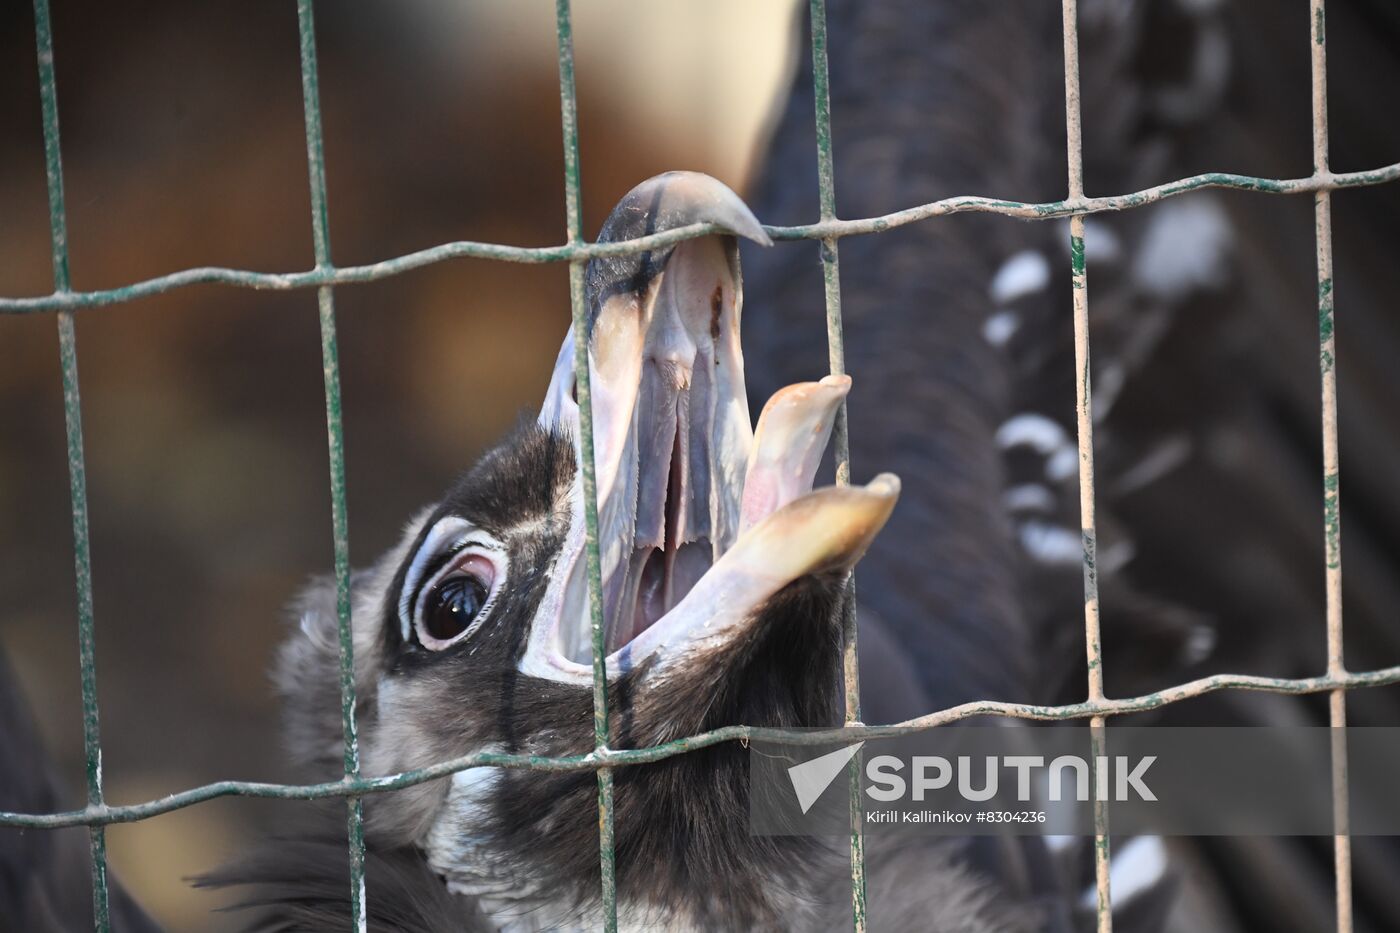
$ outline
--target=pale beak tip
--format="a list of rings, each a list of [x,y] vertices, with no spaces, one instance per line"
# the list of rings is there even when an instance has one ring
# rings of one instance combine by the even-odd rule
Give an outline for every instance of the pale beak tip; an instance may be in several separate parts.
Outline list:
[[[743,201],[731,194],[734,203],[726,205],[724,209],[717,212],[714,222],[726,232],[748,239],[764,247],[772,247],[773,240],[760,222]]]
[[[703,173],[674,170],[652,178],[634,188],[622,202],[645,206],[657,204],[658,192],[664,202],[655,231],[696,222],[708,222],[724,233],[746,238],[766,247],[772,245],[772,239],[747,204],[730,188],[721,181]]]
[[[894,500],[898,498],[902,487],[900,479],[894,473],[881,473],[871,480],[865,487],[867,491],[883,498]]]
[[[852,380],[850,376],[845,374],[838,375],[834,374],[830,374],[822,377],[819,381],[820,385],[835,389],[840,390],[842,394],[849,392],[852,384]]]

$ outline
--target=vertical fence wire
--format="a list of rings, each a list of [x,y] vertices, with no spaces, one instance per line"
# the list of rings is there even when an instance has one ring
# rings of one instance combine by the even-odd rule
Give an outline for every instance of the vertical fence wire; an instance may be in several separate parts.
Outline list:
[[[1327,670],[1329,676],[1345,675],[1342,617],[1342,583],[1337,390],[1335,367],[1334,296],[1330,190],[1324,187],[1315,194],[1315,220],[1323,456]],[[1335,910],[1337,930],[1348,933],[1353,929],[1351,853],[1349,833],[1349,798],[1347,761],[1345,691],[1334,690],[1329,695],[1334,838]],[[1310,0],[1313,172],[1325,178],[1330,177],[1326,87],[1325,0]]]
[[[830,93],[825,0],[810,0],[811,38],[820,217],[822,223],[836,220],[830,105]],[[850,837],[853,925],[856,933],[867,930],[867,906],[863,822],[864,817],[860,781],[862,754],[858,751],[849,764]],[[833,375],[845,375],[844,344],[840,287],[838,237],[828,236],[820,240],[830,370]],[[848,576],[842,607],[845,721],[849,726],[861,723],[855,590],[854,572]],[[847,403],[844,399],[838,408],[832,433],[837,486],[850,484],[850,459]]]
[[[1076,213],[1070,217],[1070,246],[1072,281],[1076,403],[1083,566],[1085,633],[1089,702],[1104,700],[1096,553],[1096,507],[1094,483],[1094,458],[1084,214]],[[1075,201],[1084,197],[1077,13],[1077,0],[1062,0],[1068,183],[1068,200]],[[1093,804],[1095,873],[1097,901],[1097,931],[1111,933],[1112,921],[1109,864],[1108,804],[1101,792],[1095,792]],[[1090,719],[1091,750],[1095,760],[1106,753],[1105,717],[1098,715]]]
[[[102,763],[96,678],[95,635],[84,450],[75,327],[72,311],[62,311],[57,315],[73,535],[87,800],[90,810],[104,807]],[[50,223],[54,293],[65,293],[71,289],[51,21],[48,0],[34,0],[37,55]],[[105,829],[100,823],[89,827],[94,928],[101,933],[110,928]]]
[[[351,617],[349,545],[341,392],[333,294],[331,286],[318,287],[318,297],[332,508],[334,568],[336,583],[344,780],[359,780],[360,766],[356,722],[356,695],[353,636]],[[332,269],[329,235],[324,156],[312,0],[297,0],[300,56],[315,262],[317,271]],[[347,838],[351,891],[350,903],[353,927],[362,933],[366,930],[365,851],[362,798],[354,794],[346,797]]]
[[[587,259],[575,258],[570,263],[570,291],[575,358],[574,368],[580,419],[580,466],[582,477],[592,650],[595,750],[600,753],[608,751],[610,736],[607,689],[605,633],[602,600],[593,415],[588,358],[588,320],[584,284]],[[556,0],[556,23],[565,178],[567,234],[570,247],[583,243],[577,115],[570,0]],[[612,768],[597,769],[599,845],[602,920],[604,929],[610,933],[617,930],[616,873]]]

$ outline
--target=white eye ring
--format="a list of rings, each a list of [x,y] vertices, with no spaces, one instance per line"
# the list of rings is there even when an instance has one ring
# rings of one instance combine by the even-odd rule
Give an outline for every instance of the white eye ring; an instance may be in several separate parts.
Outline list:
[[[406,573],[398,604],[401,637],[406,644],[415,630],[424,647],[440,650],[469,636],[488,617],[508,577],[509,562],[504,545],[494,537],[460,517],[447,517],[437,522],[424,539]],[[429,636],[420,623],[427,598],[444,578],[460,572],[469,563],[479,569],[475,575],[485,586],[487,593],[471,624],[462,632],[447,641]],[[428,566],[446,554],[447,558],[428,578],[424,579]]]
[[[453,555],[437,573],[421,587],[414,611],[414,628],[420,643],[429,650],[440,651],[466,638],[478,629],[488,616],[501,589],[499,582],[501,574],[492,555],[475,547],[469,546]],[[453,577],[472,577],[484,591],[484,597],[464,630],[446,638],[435,636],[428,631],[427,616],[430,601],[442,585]]]

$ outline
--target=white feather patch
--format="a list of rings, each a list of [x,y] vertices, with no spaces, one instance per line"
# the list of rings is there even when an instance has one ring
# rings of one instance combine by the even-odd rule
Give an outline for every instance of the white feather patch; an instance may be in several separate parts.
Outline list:
[[[1045,475],[1049,479],[1058,483],[1078,474],[1078,452],[1077,447],[1071,447],[1066,444],[1058,448],[1045,464]]]
[[[1176,301],[1199,289],[1220,287],[1227,279],[1229,253],[1233,240],[1233,230],[1223,208],[1216,197],[1198,195],[1165,201],[1154,210],[1133,263],[1133,276],[1144,290],[1164,300]]]
[[[1079,564],[1083,558],[1083,540],[1080,532],[1038,521],[1027,521],[1020,526],[1019,531],[1022,546],[1031,558],[1042,564],[1056,565]]]
[[[1084,224],[1084,238],[1085,262],[1091,265],[1112,263],[1121,259],[1123,251],[1122,241],[1115,230],[1103,221],[1086,217]],[[1067,260],[1070,256],[1069,220],[1065,219],[1057,222],[1062,235],[1060,239]]]
[[[1045,486],[1037,484],[1024,484],[1007,489],[1003,494],[1003,504],[1008,511],[1032,511],[1053,512],[1058,504],[1055,495]]]
[[[995,437],[997,445],[1004,450],[1023,445],[1029,446],[1043,455],[1053,454],[1060,447],[1068,444],[1068,439],[1064,430],[1058,423],[1043,415],[1031,412],[1025,412],[1008,419],[999,426]]]
[[[1086,263],[1114,263],[1122,256],[1122,245],[1117,233],[1106,223],[1092,219],[1086,219],[1084,241]],[[1064,241],[1068,244],[1068,238]]]
[[[1046,416],[1036,413],[1027,412],[1016,415],[1006,421],[998,428],[995,438],[999,447],[1006,450],[1021,446],[1028,446],[1047,459],[1044,469],[1045,477],[1052,482],[1062,482],[1077,474],[1078,467],[1078,447],[1059,424]]]
[[[1115,905],[1122,905],[1143,894],[1163,879],[1168,868],[1168,854],[1163,840],[1157,836],[1140,836],[1132,839],[1110,858],[1110,887]],[[1097,904],[1097,891],[1090,887],[1084,891],[1081,897],[1081,905],[1092,910]]]
[[[1207,625],[1197,625],[1192,629],[1186,644],[1184,661],[1189,664],[1199,663],[1212,654],[1216,645],[1217,637],[1215,630]]]
[[[1024,250],[1009,257],[995,273],[989,291],[990,296],[996,305],[1003,305],[1046,288],[1050,277],[1050,266],[1045,256],[1038,251]]]
[[[985,340],[990,344],[997,347],[1004,346],[1014,335],[1021,325],[1020,317],[1015,311],[1003,309],[991,314],[983,324],[982,334]]]

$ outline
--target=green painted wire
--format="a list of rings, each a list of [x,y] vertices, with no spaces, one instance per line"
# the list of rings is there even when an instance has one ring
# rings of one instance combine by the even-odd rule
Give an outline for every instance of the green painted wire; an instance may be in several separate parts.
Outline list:
[[[71,310],[57,315],[74,545],[86,785],[89,810],[104,806],[101,744],[96,679],[95,634],[84,449],[75,326]],[[51,21],[48,0],[34,0],[36,38],[51,235],[54,294],[68,293],[71,287]],[[99,825],[89,825],[94,928],[101,933],[110,928],[105,829]]]
[[[285,290],[376,281],[448,260],[465,258],[533,264],[560,262],[644,252],[717,232],[712,225],[698,224],[617,243],[577,243],[535,248],[468,241],[451,242],[363,266],[328,267],[293,273],[266,273],[218,267],[192,268],[113,289],[0,298],[0,314],[36,313],[118,304],[198,284],[216,284],[264,290]],[[1288,179],[1272,179],[1224,173],[1204,173],[1124,195],[1033,203],[978,196],[956,196],[871,218],[828,221],[796,226],[764,226],[765,231],[775,240],[824,239],[878,233],[909,224],[955,213],[982,212],[1029,220],[1043,220],[1132,209],[1195,190],[1221,188],[1273,194],[1296,194],[1375,185],[1400,180],[1400,162],[1371,170]]]
[[[342,407],[334,300],[330,284],[317,288],[326,411],[339,648],[339,684],[341,699],[344,781],[351,785],[360,778],[360,765],[355,713],[356,703],[353,632],[351,614],[349,542]],[[320,104],[312,0],[297,0],[301,72],[314,249],[317,270],[332,270]],[[346,796],[346,815],[352,924],[360,932],[367,930],[363,801],[357,794]]]
[[[805,731],[745,726],[726,727],[650,747],[556,757],[480,752],[398,774],[306,785],[292,785],[234,781],[215,782],[144,803],[44,814],[0,813],[0,826],[43,829],[135,822],[217,798],[232,796],[279,799],[319,799],[381,793],[410,787],[477,767],[564,772],[630,767],[655,762],[725,742],[769,741],[802,746],[887,738],[918,733],[982,715],[1037,721],[1064,721],[1145,712],[1215,692],[1236,690],[1295,695],[1400,685],[1399,665],[1371,671],[1293,679],[1234,674],[1214,675],[1137,697],[1052,706],[980,700],[944,709],[902,723]]]
[[[810,0],[811,46],[813,68],[815,136],[817,156],[820,222],[828,225],[836,221],[834,167],[831,125],[827,29],[825,0]],[[848,765],[849,778],[851,898],[854,933],[863,933],[867,928],[867,892],[863,826],[864,810],[860,786],[861,754],[858,750]],[[840,284],[838,236],[832,233],[820,240],[830,372],[835,375],[845,375],[844,344]],[[846,725],[857,725],[861,719],[858,656],[858,637],[854,574],[849,574],[842,600],[843,674]],[[836,414],[832,438],[837,485],[850,484],[848,409],[844,399]]]
[[[570,263],[570,293],[575,354],[574,370],[580,417],[580,467],[584,505],[586,565],[588,580],[591,635],[595,747],[600,753],[608,750],[610,737],[607,688],[605,630],[602,603],[593,412],[588,357],[588,310],[586,306],[584,282],[586,259],[576,252]],[[565,174],[566,212],[568,247],[575,248],[583,242],[578,131],[570,0],[556,0],[556,29]],[[597,768],[600,883],[602,922],[606,933],[615,933],[617,926],[614,784],[612,768]]]

